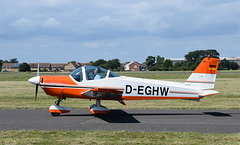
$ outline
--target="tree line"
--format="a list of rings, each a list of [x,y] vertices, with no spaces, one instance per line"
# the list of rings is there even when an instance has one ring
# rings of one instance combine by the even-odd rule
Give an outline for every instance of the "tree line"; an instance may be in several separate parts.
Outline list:
[[[156,57],[152,56],[148,56],[146,60],[147,69],[150,71],[154,71],[159,70],[157,71],[167,70],[182,71],[191,70],[195,70],[195,69],[205,57],[208,57],[208,55],[213,58],[219,58],[220,55],[218,51],[217,53],[217,50],[211,49],[207,50],[198,50],[189,52],[184,56],[186,61],[178,62],[177,62],[173,65],[172,61],[168,59],[164,59],[164,57],[160,57],[159,55]],[[220,61],[219,66],[219,70],[237,70],[239,67],[237,63],[232,61],[229,61],[225,59],[224,59]]]
[[[184,56],[186,61],[178,62],[177,61],[174,65],[173,62],[169,59],[165,59],[165,58],[158,55],[156,57],[152,56],[148,56],[145,63],[147,67],[147,70],[152,71],[168,71],[170,70],[179,71],[194,70],[200,63],[203,59],[209,55],[210,57],[215,58],[219,58],[220,54],[216,51],[218,50],[211,49],[207,50],[198,50],[189,52]],[[102,59],[99,59],[95,61],[90,61],[90,62],[93,66],[97,66],[116,71],[124,70],[124,68],[121,68],[121,64],[119,59],[115,58],[117,59],[106,60]],[[225,59],[224,59],[220,61],[219,66],[219,70],[237,70],[239,67],[237,63],[232,61],[229,61]],[[26,63],[22,63],[19,67],[19,71],[30,71],[30,65]],[[1,72],[3,62],[4,63],[18,63],[18,62],[17,58],[13,58],[9,60],[11,61],[5,60],[6,61],[0,60],[0,70]]]

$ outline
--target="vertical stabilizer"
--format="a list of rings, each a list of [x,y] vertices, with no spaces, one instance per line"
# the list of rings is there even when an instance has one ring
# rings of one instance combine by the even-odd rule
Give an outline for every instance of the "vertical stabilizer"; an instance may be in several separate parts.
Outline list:
[[[205,57],[195,70],[186,81],[185,84],[187,86],[188,86],[201,89],[210,89],[214,88],[217,72],[219,61],[219,59],[215,58],[211,58],[207,57],[206,59]]]

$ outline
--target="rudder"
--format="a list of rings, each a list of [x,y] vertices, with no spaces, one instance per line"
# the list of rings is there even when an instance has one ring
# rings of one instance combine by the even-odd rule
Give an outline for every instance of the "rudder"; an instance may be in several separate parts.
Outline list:
[[[215,58],[211,58],[207,57],[206,59],[205,57],[195,70],[186,81],[185,84],[187,86],[188,86],[201,89],[210,89],[214,88],[217,72],[219,61],[219,59]]]

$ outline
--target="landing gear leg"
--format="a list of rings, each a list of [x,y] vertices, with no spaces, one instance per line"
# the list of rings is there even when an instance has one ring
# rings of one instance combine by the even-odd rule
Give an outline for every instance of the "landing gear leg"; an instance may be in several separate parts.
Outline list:
[[[56,102],[55,100],[55,104],[58,106],[61,104],[59,103],[63,101],[59,98]]]

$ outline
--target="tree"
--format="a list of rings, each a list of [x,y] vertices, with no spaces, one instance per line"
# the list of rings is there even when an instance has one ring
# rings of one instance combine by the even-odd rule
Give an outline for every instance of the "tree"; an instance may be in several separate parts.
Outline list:
[[[151,56],[148,56],[146,60],[146,63],[147,67],[151,67],[155,65],[155,57]]]
[[[235,70],[237,70],[239,67],[237,63],[238,62],[235,62],[231,61],[230,64],[230,69]]]
[[[12,58],[10,61],[10,63],[18,63],[17,58]]]
[[[68,64],[71,63],[76,63],[76,61],[72,61],[68,62]]]
[[[0,60],[0,71],[2,71],[2,67],[3,63],[8,63],[8,60],[2,61],[4,60]]]
[[[93,61],[88,62],[92,65],[93,63]]]
[[[19,72],[24,72],[32,70],[30,69],[30,65],[26,63],[22,63],[19,67]]]
[[[210,50],[205,50],[205,55],[208,55],[212,58],[219,58],[220,54],[216,51],[218,50],[212,49],[208,49]]]
[[[186,64],[189,70],[194,70],[200,63],[203,59],[209,55],[211,57],[215,58],[219,58],[220,54],[215,50],[214,49],[211,49],[207,50],[198,50],[190,52],[189,53],[185,55],[186,60],[187,60],[185,64],[185,66]]]
[[[177,71],[182,70],[183,63],[182,62],[180,63],[181,62],[176,62],[173,66],[173,70]]]
[[[233,70],[237,70],[239,67],[237,63],[232,61],[231,62],[227,60],[224,58],[224,59],[220,61],[219,66],[219,70],[228,70],[232,69]]]
[[[94,66],[99,66],[102,67],[99,65],[103,65],[106,64],[106,61],[103,59],[99,59],[91,64]]]
[[[163,63],[163,68],[167,70],[171,69],[173,65],[172,61],[170,59],[166,59]]]
[[[164,57],[160,57],[158,54],[155,66],[156,70],[162,70],[163,69],[163,65],[162,65],[164,61]]]
[[[230,62],[224,58],[224,59],[220,61],[219,66],[219,70],[229,70],[230,68]]]
[[[0,72],[2,70],[3,60],[0,60]]]
[[[121,65],[119,59],[114,59],[106,61],[103,59],[98,59],[97,61],[93,62],[92,63],[93,66],[97,66],[102,67],[108,69],[113,69],[111,70],[115,69],[119,69]]]
[[[185,56],[185,57],[187,61],[195,63],[195,62],[200,60],[200,61],[202,60],[209,55],[211,57],[215,58],[219,58],[220,54],[215,50],[211,49],[207,50],[198,50],[190,52],[186,55]]]
[[[115,69],[119,69],[121,65],[120,61],[118,60],[120,59],[111,59],[113,60],[108,60],[106,63],[107,69],[113,69],[111,70]]]

